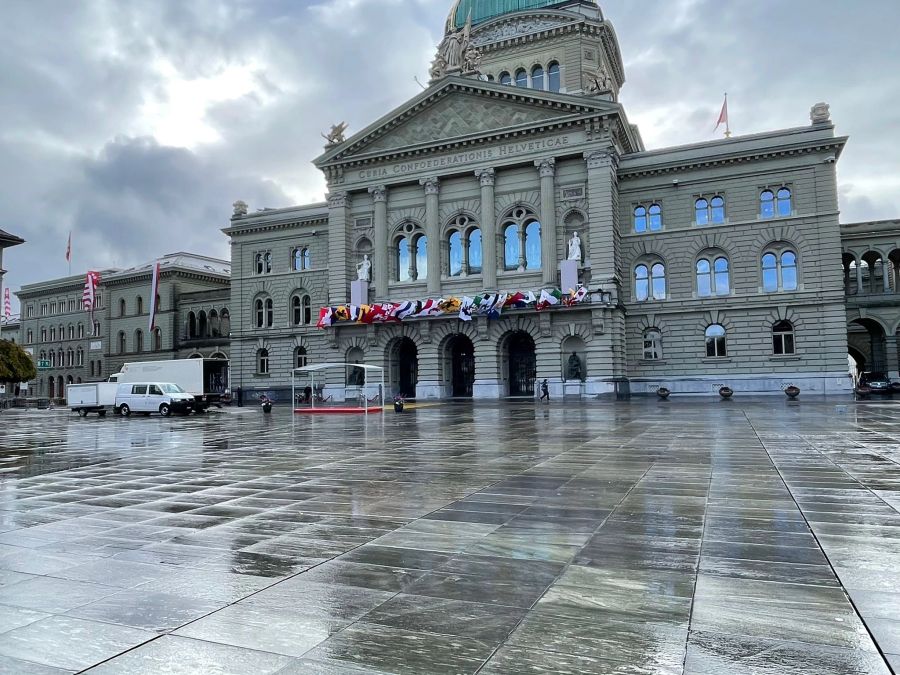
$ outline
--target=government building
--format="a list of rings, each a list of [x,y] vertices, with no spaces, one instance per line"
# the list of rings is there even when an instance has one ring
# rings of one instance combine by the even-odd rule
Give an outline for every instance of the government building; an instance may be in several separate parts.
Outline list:
[[[28,389],[33,395],[58,396],[66,382],[102,379],[128,361],[196,357],[231,358],[231,388],[287,400],[293,368],[323,363],[383,366],[389,394],[420,399],[534,397],[545,383],[553,397],[647,394],[663,386],[675,393],[714,394],[724,384],[739,393],[778,393],[792,383],[808,394],[848,394],[856,371],[884,371],[897,378],[900,310],[900,220],[840,224],[835,171],[847,138],[836,135],[827,103],[812,104],[805,126],[648,151],[618,98],[627,79],[615,32],[593,0],[458,0],[452,7],[431,69],[428,89],[351,136],[340,123],[327,134],[327,147],[314,162],[327,179],[327,201],[287,208],[253,210],[239,200],[224,232],[231,241],[231,263],[182,252],[163,257],[158,330],[147,331],[151,264],[102,272],[101,302],[91,326],[80,306],[84,275],[25,286],[18,292],[23,316],[3,329],[49,366]],[[338,400],[359,384],[357,369],[330,372],[326,392]]]
[[[333,129],[324,153],[313,161],[328,180],[327,202],[252,212],[240,201],[226,230],[232,249],[232,384],[248,390],[288,388],[292,368],[322,361],[384,366],[390,393],[419,398],[533,396],[545,378],[552,394],[578,397],[652,392],[662,385],[677,393],[711,393],[726,384],[738,392],[778,392],[791,383],[812,394],[849,391],[845,293],[849,267],[843,269],[835,168],[847,139],[836,135],[827,104],[813,105],[807,126],[649,151],[617,98],[627,79],[615,32],[596,2],[588,0],[459,0],[451,9],[426,91],[346,138],[342,124]],[[507,299],[502,311],[461,319],[457,308],[468,301],[497,297]],[[541,308],[532,301],[548,290],[565,299],[581,286],[588,292],[576,301]],[[896,340],[892,358],[863,345],[870,332],[861,324],[860,350],[896,369]],[[321,308],[328,308],[325,328],[316,328]]]

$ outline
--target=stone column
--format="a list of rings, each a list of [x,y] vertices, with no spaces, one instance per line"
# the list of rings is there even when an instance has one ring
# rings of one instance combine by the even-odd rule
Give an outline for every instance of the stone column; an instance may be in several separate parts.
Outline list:
[[[588,172],[587,194],[589,207],[589,231],[588,235],[589,253],[593,281],[612,293],[614,303],[618,298],[618,276],[618,196],[617,177],[618,155],[612,148],[585,153]]]
[[[889,263],[887,259],[883,258],[882,261],[883,291],[885,293],[890,293],[891,291],[890,285],[891,281],[891,274],[890,267]]]
[[[495,170],[491,168],[476,170],[475,175],[479,178],[481,187],[481,207],[480,212],[482,243],[482,284],[484,290],[497,290],[497,240],[495,216]]]
[[[372,277],[375,288],[375,297],[384,301],[388,296],[389,275],[388,270],[388,257],[389,247],[387,225],[387,190],[385,186],[369,187],[369,192],[373,195],[374,203],[374,233],[373,252],[374,256]]]
[[[899,376],[898,371],[900,368],[900,359],[898,359],[898,340],[896,335],[886,335],[885,342],[886,369],[889,377],[895,378]]]
[[[550,158],[534,162],[539,169],[541,192],[541,248],[543,279],[543,284],[555,286],[557,282],[557,257],[556,205],[554,179],[555,175],[555,158]]]
[[[859,295],[863,294],[863,282],[862,273],[861,262],[858,258],[856,261],[856,272],[857,294]]]
[[[441,251],[439,213],[439,177],[430,177],[419,181],[425,188],[426,211],[427,261],[427,290],[429,294],[439,294],[441,289]]]
[[[349,194],[345,192],[328,193],[327,199],[329,211],[328,242],[328,265],[329,305],[348,303],[348,251],[347,234],[350,208],[351,202]]]

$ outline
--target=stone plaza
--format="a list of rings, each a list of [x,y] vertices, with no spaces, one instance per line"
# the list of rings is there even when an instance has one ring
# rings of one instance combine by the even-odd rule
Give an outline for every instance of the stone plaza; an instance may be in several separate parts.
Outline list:
[[[0,416],[0,672],[21,673],[491,673],[887,674],[900,665],[900,426],[892,402],[737,397],[730,401],[680,397],[549,405],[515,402],[421,404],[400,415],[296,418],[283,408],[265,416],[257,408],[230,409],[190,418],[74,418],[62,412],[4,411]]]

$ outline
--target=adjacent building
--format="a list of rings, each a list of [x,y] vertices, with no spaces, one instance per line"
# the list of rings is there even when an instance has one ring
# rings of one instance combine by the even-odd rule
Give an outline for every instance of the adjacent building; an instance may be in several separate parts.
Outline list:
[[[595,2],[587,0],[458,0],[451,9],[428,89],[348,138],[338,125],[315,165],[325,173],[329,190],[326,203],[252,212],[240,201],[225,232],[232,242],[232,383],[248,389],[288,388],[291,369],[309,362],[361,362],[385,367],[391,392],[420,398],[534,396],[536,384],[546,378],[553,393],[575,396],[651,391],[662,385],[676,392],[713,392],[726,383],[737,391],[776,392],[790,383],[819,394],[848,390],[846,324],[835,168],[847,139],[836,134],[825,103],[812,107],[808,126],[649,151],[617,98],[626,76],[615,32]],[[392,303],[562,288],[561,266],[575,251],[578,282],[591,290],[585,302],[569,307],[505,309],[497,320],[478,315],[468,322],[451,315],[383,323],[339,322],[321,331],[315,327],[319,307],[352,305],[351,287],[363,259],[369,261],[366,303]],[[329,384],[338,391],[345,384],[337,373]]]
[[[67,384],[102,380],[119,370],[124,362],[196,357],[228,358],[227,334],[229,330],[230,266],[227,261],[188,253],[174,253],[140,266],[124,270],[108,269],[100,271],[101,282],[90,313],[83,306],[84,274],[23,286],[17,293],[22,308],[18,339],[33,355],[39,367],[38,380],[29,385],[30,396],[62,398]],[[150,294],[152,268],[158,262],[160,266],[159,293],[154,330],[150,330]]]

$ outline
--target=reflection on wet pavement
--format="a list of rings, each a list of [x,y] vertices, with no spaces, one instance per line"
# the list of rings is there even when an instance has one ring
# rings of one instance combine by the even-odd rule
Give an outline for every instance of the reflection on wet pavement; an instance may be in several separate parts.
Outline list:
[[[770,399],[640,401],[540,407],[519,403],[451,404],[368,418],[293,419],[288,411],[227,410],[200,417],[165,419],[82,419],[59,412],[4,412],[0,418],[0,672],[217,673],[493,673],[836,674],[889,673],[900,665],[900,422],[895,405]]]

